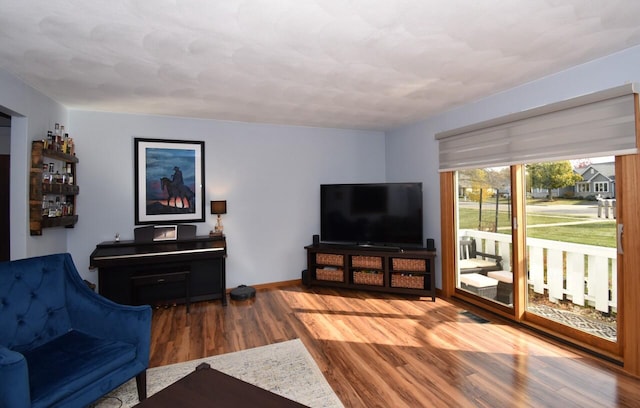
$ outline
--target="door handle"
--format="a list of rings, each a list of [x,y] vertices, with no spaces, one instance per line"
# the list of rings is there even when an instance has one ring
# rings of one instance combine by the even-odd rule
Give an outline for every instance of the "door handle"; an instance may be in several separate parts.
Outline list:
[[[623,234],[623,224],[618,224],[617,227],[617,253],[621,255],[624,253],[623,250],[623,240],[622,242]]]

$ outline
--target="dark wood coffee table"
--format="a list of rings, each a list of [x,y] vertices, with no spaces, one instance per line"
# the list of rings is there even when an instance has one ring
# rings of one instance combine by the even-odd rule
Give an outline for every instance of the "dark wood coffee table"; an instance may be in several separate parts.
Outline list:
[[[159,407],[173,408],[178,407],[188,408],[193,407],[231,407],[235,408],[246,407],[306,407],[301,404],[258,387],[230,376],[212,368],[204,362],[193,372],[135,406],[140,408]]]

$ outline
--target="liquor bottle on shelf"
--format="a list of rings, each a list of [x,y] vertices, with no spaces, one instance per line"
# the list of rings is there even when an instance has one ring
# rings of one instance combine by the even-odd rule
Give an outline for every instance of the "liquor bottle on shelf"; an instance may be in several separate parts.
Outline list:
[[[48,205],[47,195],[43,195],[42,204],[42,216],[44,217],[48,217],[49,210]]]
[[[62,184],[63,182],[63,176],[58,172],[60,171],[56,171],[56,172],[53,176],[53,182],[56,184]]]
[[[47,183],[47,185],[50,181],[49,165],[48,163],[44,163],[43,165],[42,180],[43,183]]]
[[[55,209],[55,205],[53,200],[49,200],[48,203],[48,217],[50,218],[54,218],[56,215]]]
[[[62,204],[60,200],[60,197],[56,197],[55,211],[55,215],[56,217],[60,217],[62,214]]]
[[[63,147],[62,149],[63,153],[68,154],[69,152],[69,137],[68,133],[65,133],[63,139]]]
[[[53,140],[52,150],[59,151],[60,151],[60,141],[61,137],[60,130],[60,125],[59,123],[55,123],[54,129]]]
[[[67,183],[71,185],[73,185],[73,178],[72,167],[71,163],[67,163],[66,168],[66,175]]]

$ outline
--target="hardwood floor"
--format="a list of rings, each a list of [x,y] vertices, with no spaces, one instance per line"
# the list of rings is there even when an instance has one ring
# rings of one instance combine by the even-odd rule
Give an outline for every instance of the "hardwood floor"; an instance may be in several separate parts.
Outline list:
[[[219,301],[194,303],[188,316],[184,306],[154,310],[152,333],[151,367],[241,350],[297,338],[301,339],[346,407],[616,407],[640,407],[640,380],[628,376],[616,367],[592,357],[551,342],[499,318],[476,311],[471,315],[462,312],[472,307],[439,298],[435,303],[425,299],[355,291],[290,286],[279,288],[259,290],[255,299],[241,302],[232,301],[224,308]],[[477,322],[476,315],[489,319],[487,323]]]

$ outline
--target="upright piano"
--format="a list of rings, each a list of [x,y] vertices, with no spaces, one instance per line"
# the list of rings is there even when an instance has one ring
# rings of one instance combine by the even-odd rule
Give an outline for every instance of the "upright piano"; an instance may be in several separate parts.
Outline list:
[[[227,253],[225,236],[197,236],[190,239],[146,242],[126,241],[109,241],[98,244],[90,257],[90,267],[98,268],[99,294],[118,303],[131,305],[142,304],[161,305],[190,302],[221,299],[223,305],[227,305],[226,294],[226,283],[225,260]]]

